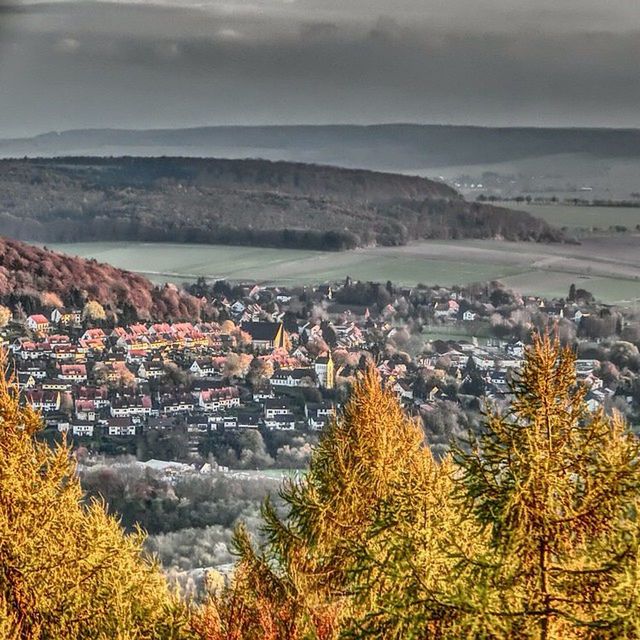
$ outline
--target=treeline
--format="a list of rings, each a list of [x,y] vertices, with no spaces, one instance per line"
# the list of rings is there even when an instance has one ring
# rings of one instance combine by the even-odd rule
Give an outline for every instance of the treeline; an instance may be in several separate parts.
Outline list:
[[[518,204],[527,203],[541,206],[555,204],[560,204],[585,207],[640,208],[640,203],[638,200],[640,194],[636,193],[631,193],[633,199],[629,200],[611,199],[598,199],[600,198],[589,199],[573,197],[568,197],[561,199],[556,196],[549,197],[533,196],[519,196],[508,198],[492,195],[481,194],[476,198],[478,202],[514,202]]]
[[[104,215],[90,215],[79,217],[66,210],[60,210],[46,221],[30,218],[22,219],[13,215],[0,213],[0,231],[3,235],[24,240],[47,243],[62,242],[94,242],[116,241],[165,242],[191,244],[197,243],[280,248],[301,248],[326,251],[341,251],[355,248],[370,236],[343,230],[322,230],[289,228],[275,229],[263,229],[243,228],[221,225],[208,228],[202,225],[193,225],[161,221],[142,222],[125,218],[115,218]],[[399,239],[406,238],[406,234],[401,232]]]
[[[379,125],[337,125],[233,126],[146,130],[106,129],[75,130],[48,133],[30,138],[0,141],[0,154],[16,157],[41,155],[52,156],[78,152],[85,155],[107,148],[117,149],[120,155],[131,149],[188,155],[217,155],[222,150],[254,156],[261,153],[269,153],[275,156],[305,158],[311,153],[323,163],[352,166],[393,167],[399,170],[411,170],[416,167],[433,167],[475,165],[516,162],[528,158],[552,157],[561,154],[579,154],[583,160],[607,158],[636,158],[640,156],[640,135],[636,130],[624,129],[564,128],[492,128],[484,127],[411,124],[383,124]]]
[[[0,160],[0,233],[21,239],[45,242],[108,240],[232,244],[336,250],[372,245],[398,245],[420,238],[503,238],[515,240],[561,241],[562,232],[528,213],[466,201],[450,187],[423,178],[322,166],[254,160],[231,160],[172,158],[64,158],[53,160]]]

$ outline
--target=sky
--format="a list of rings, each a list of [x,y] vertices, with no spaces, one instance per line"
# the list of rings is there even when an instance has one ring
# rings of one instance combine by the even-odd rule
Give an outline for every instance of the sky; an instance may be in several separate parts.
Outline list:
[[[629,0],[360,0],[0,0],[0,138],[77,128],[96,127],[148,128],[230,124],[367,123],[400,122],[500,125],[640,127],[640,2]]]

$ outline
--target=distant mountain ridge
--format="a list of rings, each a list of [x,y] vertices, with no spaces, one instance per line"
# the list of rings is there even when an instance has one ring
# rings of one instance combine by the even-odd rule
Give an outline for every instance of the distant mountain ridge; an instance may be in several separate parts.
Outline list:
[[[178,158],[86,158],[0,160],[0,233],[21,239],[51,242],[102,240],[129,240],[190,242],[297,247],[336,250],[372,245],[396,245],[423,238],[503,238],[515,240],[562,241],[562,233],[545,222],[526,213],[464,200],[456,191],[447,185],[420,177],[307,164],[253,160]]]
[[[87,129],[44,134],[30,138],[0,140],[0,157],[79,155],[128,155],[149,156],[256,157],[278,160],[314,162],[341,166],[400,170],[458,165],[484,164],[559,154],[582,154],[596,158],[640,158],[640,129],[552,128],[519,127],[507,128],[446,125],[384,124],[378,125],[218,126],[175,129],[130,130],[122,129]]]

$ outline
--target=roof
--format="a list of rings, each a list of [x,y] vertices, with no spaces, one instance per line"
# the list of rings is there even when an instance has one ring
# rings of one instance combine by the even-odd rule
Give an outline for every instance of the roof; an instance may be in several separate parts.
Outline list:
[[[243,322],[241,329],[250,335],[254,341],[274,341],[283,325],[279,322]]]
[[[40,314],[36,314],[34,315],[30,315],[28,319],[33,321],[37,324],[47,324],[50,322],[49,321],[44,315]]]
[[[86,364],[61,364],[60,367],[61,372],[65,374],[71,374],[75,373],[79,374],[86,375]]]
[[[183,471],[192,470],[191,466],[187,464],[173,461],[167,461],[155,459],[150,459],[150,460],[140,463],[153,470],[160,471]]]
[[[106,421],[108,426],[112,426],[123,427],[133,426],[134,423],[130,417],[109,417]]]
[[[273,398],[269,398],[265,400],[265,409],[289,409],[290,405],[288,399]]]
[[[307,377],[315,379],[315,372],[313,369],[305,368],[297,368],[293,369],[281,369],[277,371],[273,374],[272,379],[286,379],[290,377],[294,379],[301,379]]]
[[[276,415],[272,417],[267,419],[268,422],[274,422],[286,424],[295,423],[295,417],[290,413],[288,414],[280,415]]]

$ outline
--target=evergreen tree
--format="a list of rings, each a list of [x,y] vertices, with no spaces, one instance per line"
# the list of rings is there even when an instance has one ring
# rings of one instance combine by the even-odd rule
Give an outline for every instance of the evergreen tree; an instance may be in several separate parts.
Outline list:
[[[331,425],[315,450],[308,473],[302,479],[287,482],[280,493],[289,508],[284,518],[279,517],[268,503],[264,509],[266,545],[257,551],[252,547],[243,530],[238,531],[236,543],[240,557],[235,584],[221,600],[213,602],[210,606],[227,612],[226,620],[238,620],[238,609],[245,610],[242,638],[319,638],[326,639],[338,637],[342,630],[359,620],[367,611],[354,598],[359,573],[357,556],[367,549],[369,532],[378,507],[402,485],[412,486],[425,481],[434,463],[429,451],[424,447],[422,428],[405,415],[391,391],[383,389],[375,369],[370,368],[356,385],[340,419]],[[214,633],[220,634],[226,616],[221,616],[222,622]],[[205,636],[217,639],[222,635]]]
[[[637,439],[629,433],[618,414],[608,418],[602,411],[591,413],[584,402],[585,388],[576,384],[575,353],[547,337],[536,337],[521,372],[512,383],[513,399],[508,413],[488,412],[485,431],[467,453],[458,449],[457,458],[463,473],[463,486],[477,521],[491,536],[488,553],[476,563],[480,568],[464,596],[468,606],[483,622],[478,626],[491,637],[512,638],[629,638],[627,617],[638,614],[620,611],[619,590],[638,562],[638,525],[636,520],[640,483],[640,450]],[[633,599],[640,583],[634,582],[626,597]]]
[[[469,356],[464,371],[463,382],[460,389],[461,393],[477,396],[483,396],[485,389],[485,381],[480,370],[477,365],[473,356]]]
[[[95,500],[85,507],[70,448],[63,444],[54,449],[34,437],[41,428],[41,417],[30,406],[20,406],[17,384],[11,379],[0,378],[0,637],[9,640],[82,639],[103,640],[181,639],[186,621],[184,608],[171,593],[164,578],[156,565],[141,556],[143,534],[125,535],[116,519],[107,515],[103,504]],[[1,355],[0,368],[6,370],[6,358]]]

